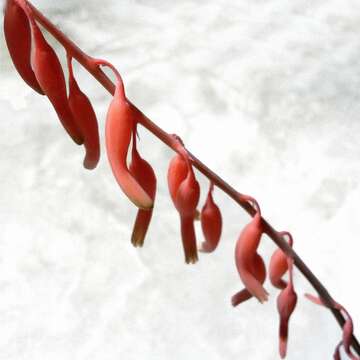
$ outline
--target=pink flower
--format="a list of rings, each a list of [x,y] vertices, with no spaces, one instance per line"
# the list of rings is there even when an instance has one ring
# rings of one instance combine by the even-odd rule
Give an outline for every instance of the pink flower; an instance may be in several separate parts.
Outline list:
[[[290,280],[287,285],[280,293],[277,299],[277,306],[280,317],[279,336],[279,350],[281,358],[285,358],[287,350],[288,332],[288,326],[289,320],[296,306],[297,302],[297,295],[294,290],[292,280],[292,275],[290,275]]]
[[[220,210],[218,206],[214,202],[212,194],[214,186],[211,181],[206,201],[201,211],[200,217],[201,221],[202,230],[205,238],[205,240],[202,244],[200,251],[205,252],[213,252],[216,248],[219,242],[221,234],[222,228],[222,218]]]
[[[154,171],[150,164],[141,157],[138,152],[136,146],[136,127],[133,133],[133,138],[132,159],[129,170],[135,179],[142,187],[147,193],[154,202],[155,199],[156,190],[156,186],[157,180]],[[131,240],[132,244],[136,247],[140,247],[143,246],[145,237],[151,220],[152,216],[153,209],[139,209],[137,215],[134,225]]]
[[[235,250],[235,261],[237,269],[241,279],[244,284],[246,289],[239,292],[232,297],[232,304],[235,306],[253,296],[254,296],[262,303],[268,300],[268,294],[262,285],[266,276],[266,270],[262,259],[257,252],[257,250],[262,234],[262,222],[260,212],[257,212],[250,223],[243,229],[238,239]]]
[[[271,282],[273,286],[283,290],[286,287],[287,283],[282,279],[283,275],[287,272],[288,268],[288,262],[286,254],[279,248],[273,254],[270,260],[269,271],[269,277]],[[289,238],[289,245],[292,246],[293,240],[290,233],[286,232],[281,232],[280,235],[287,235]]]

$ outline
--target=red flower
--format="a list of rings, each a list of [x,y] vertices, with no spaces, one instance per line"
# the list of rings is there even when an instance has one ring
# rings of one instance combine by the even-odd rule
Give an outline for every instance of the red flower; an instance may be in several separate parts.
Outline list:
[[[130,172],[147,193],[153,201],[155,200],[156,188],[156,177],[152,167],[148,162],[141,158],[137,150],[136,145],[136,128],[133,133],[133,137],[132,160],[129,168]],[[153,209],[143,210],[145,209],[139,209],[137,215],[134,225],[131,240],[132,244],[136,247],[140,247],[143,246],[144,240],[151,220]]]
[[[289,275],[290,279],[287,285],[280,293],[277,299],[277,306],[280,317],[279,336],[279,350],[281,358],[285,358],[287,350],[288,330],[288,326],[289,320],[296,306],[297,302],[297,295],[294,290],[292,278],[292,264],[289,260]]]
[[[30,18],[31,26],[33,32],[34,46],[32,57],[32,62],[35,75],[37,80],[41,87],[41,88],[52,104],[63,126],[74,141],[76,143],[80,145],[83,144],[83,138],[77,125],[74,120],[67,98],[65,78],[63,72],[60,62],[53,48],[48,44],[36,23],[32,18]]]
[[[202,230],[205,238],[205,240],[202,244],[200,251],[205,252],[213,252],[216,248],[219,242],[221,234],[222,228],[222,218],[220,210],[218,206],[214,202],[212,194],[214,186],[211,181],[206,201],[201,211],[200,217],[201,221]]]
[[[89,99],[80,89],[74,77],[72,65],[72,60],[70,56],[68,56],[69,82],[69,96],[68,98],[70,107],[77,125],[84,140],[84,145],[86,150],[86,154],[83,163],[85,168],[90,169],[94,169],[98,163],[100,155],[100,149],[98,125],[96,115]]]
[[[250,223],[245,226],[238,239],[235,250],[235,261],[239,275],[246,288],[247,292],[243,290],[232,297],[232,304],[235,306],[253,296],[254,296],[262,303],[268,300],[268,294],[262,285],[266,276],[266,271],[261,256],[256,252],[262,235],[262,222],[259,210],[255,215]]]
[[[271,282],[273,286],[283,290],[287,284],[282,278],[288,269],[288,262],[286,254],[279,248],[273,254],[270,260],[269,271],[269,277]],[[293,240],[290,233],[286,232],[283,232],[279,235],[287,235],[289,238],[289,245],[292,246]]]
[[[114,96],[109,107],[106,119],[106,124],[105,133],[107,154],[114,175],[120,187],[132,202],[138,207],[144,209],[151,209],[153,206],[153,200],[129,171],[126,163],[128,150],[134,125],[133,111],[126,99],[122,82],[119,74],[117,72],[117,82]]]
[[[40,94],[44,95],[44,94],[36,78],[32,68],[30,60],[31,54],[31,31],[28,18],[23,9],[13,0],[7,0],[5,9],[4,10],[4,33],[8,49],[13,62],[19,74],[28,85]]]
[[[200,188],[198,183],[196,180],[192,167],[188,164],[188,172],[186,178],[181,183],[176,194],[176,199],[175,201],[176,207],[180,215],[182,240],[185,256],[185,263],[196,263],[198,260],[196,240],[194,225],[194,221],[196,210],[200,195]]]
[[[171,198],[176,207],[176,198],[177,192],[182,181],[186,178],[188,171],[188,166],[184,158],[180,154],[176,154],[171,160],[168,169],[167,177],[168,185],[169,190]]]

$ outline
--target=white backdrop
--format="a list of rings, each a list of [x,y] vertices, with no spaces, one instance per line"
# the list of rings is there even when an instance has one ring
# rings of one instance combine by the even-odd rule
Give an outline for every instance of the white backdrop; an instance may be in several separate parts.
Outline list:
[[[123,74],[129,98],[166,131],[179,134],[193,153],[242,192],[255,196],[262,206],[264,216],[279,230],[290,230],[294,236],[296,249],[337,300],[350,311],[357,326],[360,321],[358,274],[359,243],[360,147],[359,99],[360,67],[360,3],[356,0],[279,1],[275,0],[147,1],[91,0],[67,1],[34,0],[34,4],[89,54],[112,61]],[[77,67],[80,85],[92,99],[101,126],[102,156],[99,166],[91,172],[82,168],[83,151],[69,140],[49,103],[26,86],[14,70],[2,35],[1,40],[0,130],[0,358],[5,360],[36,359],[58,360],[167,359],[278,359],[276,291],[266,282],[271,298],[265,306],[252,300],[234,309],[230,305],[230,297],[242,287],[234,265],[233,250],[238,233],[250,218],[218,190],[214,195],[223,212],[224,232],[218,251],[211,256],[202,256],[197,266],[186,266],[183,260],[178,217],[167,192],[166,171],[172,152],[145,131],[141,131],[140,152],[155,168],[158,178],[158,191],[153,220],[143,249],[133,249],[129,239],[136,210],[120,191],[112,175],[104,152],[103,125],[110,96],[87,74]],[[330,359],[340,336],[340,329],[328,311],[307,302],[301,294],[313,291],[296,271],[295,279],[300,301],[291,322],[288,359]],[[275,247],[265,236],[259,252],[268,260]],[[207,181],[198,175],[203,186],[202,199],[206,196]]]

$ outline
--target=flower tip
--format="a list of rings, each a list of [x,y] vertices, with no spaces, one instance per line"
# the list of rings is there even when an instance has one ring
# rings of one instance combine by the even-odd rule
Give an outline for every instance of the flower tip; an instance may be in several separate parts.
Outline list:
[[[323,305],[324,307],[324,303],[321,300],[321,299],[315,296],[308,293],[305,293],[304,296],[309,300],[315,304],[319,305]]]
[[[185,260],[186,264],[196,264],[194,263],[198,262],[198,258],[197,253],[193,253],[195,254],[190,254],[186,256]]]
[[[144,243],[145,238],[151,219],[152,215],[152,211],[150,210],[138,210],[138,212],[133,229],[132,235],[131,238],[131,242],[134,246],[135,247],[142,247]]]
[[[256,297],[261,304],[266,303],[264,302],[268,301],[269,294],[268,293],[265,289],[263,289],[264,291],[263,293],[259,294],[256,295]]]
[[[96,168],[98,162],[97,161],[93,161],[86,158],[85,158],[83,162],[83,167],[88,170],[92,170]]]
[[[281,358],[284,359],[286,357],[287,347],[287,340],[286,338],[280,337],[279,342],[279,353]]]
[[[75,134],[70,134],[71,137],[74,142],[78,145],[82,145],[84,144],[84,140],[82,136],[78,136]]]
[[[199,252],[206,253],[210,253],[214,251],[215,249],[211,247],[209,243],[205,241],[201,244],[201,245],[199,249],[198,250]]]
[[[132,243],[134,247],[143,247],[144,241],[144,236],[146,235],[139,232],[134,232],[134,233],[131,238],[131,243]]]
[[[149,199],[144,200],[142,203],[135,204],[141,209],[148,210],[152,210],[154,206],[154,201],[149,198]]]
[[[235,307],[244,302],[250,299],[252,296],[247,289],[243,289],[232,296],[231,301],[232,306]]]

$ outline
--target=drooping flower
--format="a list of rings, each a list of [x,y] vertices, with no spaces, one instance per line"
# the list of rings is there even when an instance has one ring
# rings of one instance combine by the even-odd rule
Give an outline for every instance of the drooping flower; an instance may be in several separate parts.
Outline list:
[[[84,140],[84,144],[86,153],[83,164],[86,169],[94,169],[98,164],[100,156],[100,146],[98,124],[95,112],[88,97],[81,91],[74,76],[71,56],[68,55],[69,83],[69,94],[68,98],[70,107],[76,123]]]
[[[197,248],[195,230],[194,225],[194,221],[196,210],[200,195],[200,188],[190,164],[188,164],[188,170],[186,178],[181,183],[176,194],[175,204],[180,216],[182,241],[185,255],[185,263],[196,263],[198,260]]]
[[[292,274],[292,267],[293,265],[292,260],[288,259],[289,281],[284,289],[280,293],[277,299],[277,306],[280,317],[279,334],[279,350],[281,358],[285,358],[287,350],[288,334],[288,326],[290,318],[292,314],[295,309],[297,302],[297,295],[294,290]]]
[[[188,173],[188,166],[183,156],[179,154],[175,154],[171,160],[168,168],[167,177],[168,186],[171,198],[176,208],[176,198],[177,192],[181,183],[186,177]]]
[[[264,262],[262,258],[259,254],[256,253],[254,259],[252,267],[252,273],[253,275],[260,284],[263,284],[266,278],[266,268]],[[253,294],[249,292],[250,291],[246,288],[242,290],[233,295],[231,299],[232,306],[236,306],[249,299],[253,297]]]
[[[119,73],[116,70],[117,79],[115,91],[113,98],[110,104],[106,118],[106,123],[105,132],[107,155],[114,175],[119,185],[125,194],[138,207],[144,209],[151,209],[153,206],[153,201],[151,198],[130,172],[127,166],[127,155],[133,129],[134,125],[134,115],[132,109],[125,96],[124,86]]]
[[[263,285],[266,275],[265,265],[263,267],[263,260],[257,252],[257,250],[263,231],[260,211],[257,212],[249,224],[247,224],[240,234],[235,249],[235,261],[238,272],[243,283],[246,289],[250,294],[258,299],[262,303],[268,300],[268,294]],[[246,292],[239,292],[233,296],[232,301],[234,306],[248,298]]]
[[[4,11],[4,31],[6,43],[12,60],[19,74],[26,83],[34,90],[40,94],[45,95],[37,80],[31,66],[31,30],[28,18],[25,12],[15,0],[7,0]]]
[[[287,284],[282,278],[288,269],[288,262],[286,254],[281,250],[283,249],[277,248],[274,252],[270,260],[269,271],[269,277],[271,282],[273,286],[283,290]],[[280,235],[282,236],[287,235],[289,238],[289,245],[292,246],[293,240],[290,233],[286,232],[281,232]]]
[[[340,350],[342,343],[342,342],[341,340],[337,346],[336,346],[333,357],[334,360],[341,360],[340,354]]]
[[[34,41],[34,45],[32,55],[32,65],[37,80],[41,88],[52,104],[63,126],[75,143],[81,145],[84,141],[79,128],[74,120],[68,101],[67,96],[65,79],[61,64],[55,52],[45,39],[34,19],[30,18],[31,27]]]
[[[129,168],[130,172],[147,193],[154,203],[156,191],[156,177],[153,169],[149,163],[142,158],[139,154],[137,150],[136,139],[136,125],[133,134],[132,161]],[[144,241],[152,216],[153,209],[139,209],[137,213],[136,219],[134,225],[131,240],[132,244],[136,247],[143,247]]]
[[[221,234],[222,228],[222,218],[220,210],[218,206],[214,202],[212,194],[214,186],[211,181],[206,201],[201,211],[200,217],[202,229],[204,236],[205,240],[202,245],[199,251],[206,252],[213,252],[216,248],[219,242]]]

